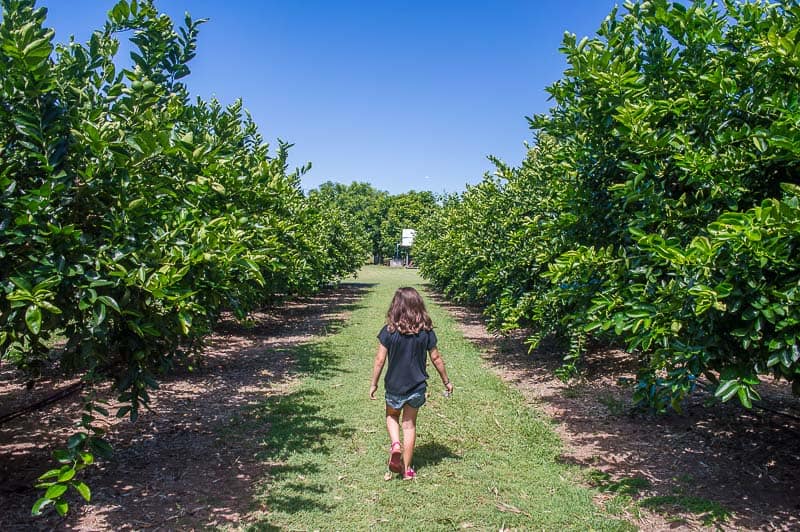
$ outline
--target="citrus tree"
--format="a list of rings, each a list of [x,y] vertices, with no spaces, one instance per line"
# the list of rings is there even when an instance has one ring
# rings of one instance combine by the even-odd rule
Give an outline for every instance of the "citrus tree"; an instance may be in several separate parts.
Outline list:
[[[592,338],[623,346],[639,357],[640,367],[635,399],[658,410],[677,408],[702,375],[712,382],[722,401],[735,397],[749,408],[761,376],[768,373],[786,379],[800,392],[798,261],[792,258],[798,244],[799,114],[800,7],[790,0],[768,3],[695,1],[691,4],[655,0],[628,3],[608,16],[594,37],[581,39],[565,34],[562,50],[569,64],[562,79],[547,88],[555,104],[550,112],[529,119],[537,140],[519,169],[498,164],[497,173],[453,200],[418,234],[422,272],[451,295],[487,305],[487,312],[497,328],[532,327],[532,346],[545,335],[554,334],[569,346],[561,373],[566,376],[577,370],[587,342]]]
[[[52,505],[61,515],[67,511],[66,497],[70,486],[89,501],[91,491],[76,473],[110,451],[97,418],[109,414],[95,395],[96,385],[111,381],[124,405],[115,414],[135,421],[161,377],[179,361],[196,355],[224,311],[243,318],[250,310],[293,294],[309,293],[358,269],[362,251],[342,243],[347,223],[339,216],[330,216],[306,198],[300,187],[301,169],[289,173],[286,162],[289,145],[280,143],[273,154],[239,101],[225,107],[217,101],[191,100],[184,79],[195,54],[200,21],[188,17],[179,28],[150,1],[120,1],[109,13],[108,22],[85,43],[53,44],[54,31],[46,27],[46,9],[36,8],[32,0],[3,0],[0,28],[0,256],[0,362],[34,373],[45,364],[56,364],[68,375],[80,376],[85,385],[85,408],[78,430],[55,456],[59,465],[40,478],[44,494],[33,507],[35,514]],[[117,53],[120,35],[131,35],[131,67],[121,68]]]

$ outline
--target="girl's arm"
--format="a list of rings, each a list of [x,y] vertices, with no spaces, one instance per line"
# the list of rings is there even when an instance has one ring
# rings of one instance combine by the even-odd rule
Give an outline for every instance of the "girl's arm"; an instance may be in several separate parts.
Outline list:
[[[435,347],[430,350],[430,357],[431,361],[438,372],[446,389],[448,393],[452,393],[453,389],[453,385],[448,378],[443,358],[438,350],[439,349]]]
[[[381,344],[379,345],[374,362],[372,377],[372,381],[369,394],[372,400],[376,400],[375,394],[378,387],[378,381],[386,360],[388,353],[387,348]]]

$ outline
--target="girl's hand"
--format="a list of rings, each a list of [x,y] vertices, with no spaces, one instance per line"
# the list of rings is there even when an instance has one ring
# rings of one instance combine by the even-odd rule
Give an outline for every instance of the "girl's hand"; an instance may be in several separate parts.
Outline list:
[[[454,389],[452,382],[448,381],[445,385],[445,389],[446,389],[448,395],[452,394],[453,392],[453,387]]]
[[[377,390],[378,386],[375,384],[374,384],[370,386],[370,390],[369,395],[371,400],[375,400],[376,399],[375,394]]]

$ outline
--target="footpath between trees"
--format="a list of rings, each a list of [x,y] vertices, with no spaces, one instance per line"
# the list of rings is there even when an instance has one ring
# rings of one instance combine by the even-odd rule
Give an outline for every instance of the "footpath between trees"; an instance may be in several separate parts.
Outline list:
[[[527,406],[521,394],[510,388],[484,366],[479,349],[467,341],[447,312],[427,298],[439,341],[456,392],[449,398],[443,397],[441,383],[431,378],[428,401],[419,414],[416,462],[418,481],[384,480],[388,447],[382,401],[368,401],[367,392],[377,336],[395,288],[404,285],[421,285],[417,272],[402,269],[366,268],[357,280],[372,287],[337,333],[298,348],[294,353],[306,375],[288,394],[268,400],[252,411],[251,423],[271,423],[264,453],[274,464],[256,496],[263,510],[252,515],[257,529],[268,525],[291,530],[335,529],[446,530],[475,528],[481,530],[519,529],[622,530],[635,528],[630,524],[606,513],[592,501],[597,492],[581,485],[579,469],[559,463],[560,444],[548,420]]]

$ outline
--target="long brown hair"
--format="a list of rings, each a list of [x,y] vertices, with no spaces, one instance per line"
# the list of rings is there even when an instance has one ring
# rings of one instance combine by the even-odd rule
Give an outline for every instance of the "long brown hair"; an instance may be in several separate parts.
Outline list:
[[[387,313],[387,324],[389,332],[399,332],[402,334],[417,334],[423,329],[428,331],[432,329],[432,322],[427,312],[422,298],[418,292],[413,287],[400,287],[395,293]]]

